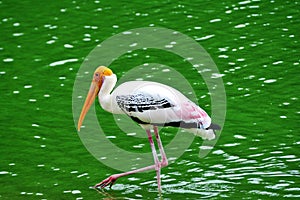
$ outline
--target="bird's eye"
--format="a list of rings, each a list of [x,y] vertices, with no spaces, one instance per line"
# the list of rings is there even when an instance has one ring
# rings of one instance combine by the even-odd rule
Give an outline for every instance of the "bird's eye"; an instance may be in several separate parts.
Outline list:
[[[98,77],[100,75],[97,73],[94,75]]]

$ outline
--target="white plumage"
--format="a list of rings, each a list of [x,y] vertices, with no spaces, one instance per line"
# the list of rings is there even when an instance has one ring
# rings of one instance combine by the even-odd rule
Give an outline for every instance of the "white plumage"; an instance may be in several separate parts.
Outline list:
[[[110,76],[106,76],[103,84],[98,96],[102,108],[109,112],[116,114],[126,114],[130,117],[134,117],[143,122],[142,126],[146,124],[167,124],[171,122],[185,123],[190,124],[198,124],[202,123],[203,127],[202,129],[192,128],[187,128],[188,131],[200,136],[204,139],[214,139],[215,136],[213,130],[204,130],[209,127],[211,123],[211,119],[204,110],[197,106],[181,93],[177,90],[166,85],[155,82],[145,81],[134,81],[126,82],[117,87],[112,93],[112,91],[117,81],[116,75],[114,74]],[[146,97],[150,97],[157,101],[166,100],[172,105],[172,107],[152,109],[141,112],[130,112],[120,108],[116,100],[120,96],[138,95],[137,94],[143,95]],[[136,104],[141,103],[137,101]]]

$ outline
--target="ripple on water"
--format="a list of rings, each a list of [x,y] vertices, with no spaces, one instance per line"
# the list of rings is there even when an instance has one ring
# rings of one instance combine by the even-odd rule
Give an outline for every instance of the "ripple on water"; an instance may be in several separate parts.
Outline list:
[[[261,178],[256,178],[258,177],[254,178],[250,178],[246,179],[248,180],[248,183],[255,184],[262,184],[260,183],[264,180]]]
[[[84,173],[79,175],[78,174],[77,178],[82,178],[80,177],[88,176],[88,173]]]
[[[275,190],[283,189],[291,184],[288,183],[280,183],[273,185],[268,185],[264,187],[267,188]]]
[[[133,148],[139,149],[144,147],[146,145],[144,144],[139,144],[137,145],[133,145]]]
[[[34,123],[33,122],[32,127],[39,127],[39,125]],[[35,138],[39,137],[40,139],[40,136],[34,136]]]
[[[55,43],[58,38],[59,37],[53,36],[52,35],[51,39],[46,42],[46,44],[51,44]]]
[[[246,139],[246,137],[241,135],[235,135],[233,136],[237,139]]]
[[[63,65],[70,62],[76,62],[79,60],[76,58],[71,58],[73,59],[69,59],[57,61],[50,63],[49,66],[54,67],[54,66]]]
[[[4,57],[3,62],[7,63],[12,62],[15,60],[12,58],[5,58]]]
[[[74,46],[70,44],[64,44],[64,47],[68,49],[69,48],[74,48]]]
[[[273,83],[277,81],[276,79],[267,79],[269,80],[264,80],[264,83]]]
[[[214,37],[216,35],[212,34],[210,35],[209,35],[198,38],[194,39],[197,41],[202,41],[207,40]]]
[[[81,194],[81,191],[79,190],[72,190],[72,194]]]
[[[60,171],[60,168],[55,167],[51,167],[52,170],[55,171]]]
[[[213,19],[208,22],[212,23],[219,22],[222,20],[219,18],[215,18],[217,19]]]
[[[283,63],[283,61],[278,61],[271,63],[274,65],[278,65]]]
[[[226,153],[222,150],[216,150],[211,153],[214,154],[220,155]]]
[[[285,191],[299,191],[300,193],[300,188],[295,187],[293,188],[286,188]],[[300,195],[298,195],[299,196],[300,198]]]
[[[227,167],[225,165],[221,164],[218,164],[210,166],[210,168],[220,169],[224,169]]]
[[[23,36],[25,34],[23,33],[19,32],[21,33],[13,33],[12,35],[15,37]]]
[[[75,194],[81,194],[81,191],[79,190],[67,190],[63,191],[64,194],[68,193]]]
[[[164,192],[168,193],[177,194],[196,194],[200,195],[204,198],[207,198],[216,196],[225,191],[229,191],[232,187],[233,186],[231,185],[236,183],[225,180],[215,179],[209,179],[211,180],[201,177],[193,177],[192,182],[188,182],[184,181],[178,183],[172,184],[164,184],[162,187],[164,191]]]
[[[238,29],[246,27],[246,26],[250,24],[248,23],[244,23],[246,24],[239,24],[234,26],[234,28]]]
[[[25,85],[24,88],[27,89],[32,88],[32,85]]]
[[[45,194],[38,192],[37,193],[31,192],[20,192],[21,195],[31,195],[42,196]]]
[[[222,146],[229,147],[239,146],[241,143],[227,143],[229,144],[225,144]]]
[[[249,193],[260,194],[258,195],[272,196],[279,196],[279,194],[277,193],[271,192],[260,190],[252,190],[250,191],[249,192]]]

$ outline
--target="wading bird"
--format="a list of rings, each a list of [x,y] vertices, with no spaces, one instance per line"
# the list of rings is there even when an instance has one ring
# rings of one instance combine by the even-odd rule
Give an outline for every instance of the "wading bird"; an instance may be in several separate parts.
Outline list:
[[[158,191],[161,191],[160,169],[168,165],[168,161],[158,131],[158,126],[166,126],[179,127],[187,130],[204,139],[211,140],[215,138],[215,131],[221,128],[217,125],[211,123],[211,119],[206,112],[174,88],[159,83],[146,81],[132,81],[126,82],[114,89],[117,81],[116,75],[108,67],[100,66],[94,72],[92,82],[78,121],[78,130],[79,132],[85,116],[97,95],[101,106],[105,110],[114,114],[125,114],[140,125],[147,133],[154,160],[154,165],[118,174],[112,175],[101,182],[95,185],[95,188],[103,188],[107,186],[112,186],[118,178],[128,175],[148,170],[156,170]],[[151,130],[153,130],[160,153],[161,157],[161,161],[159,160],[152,136]]]

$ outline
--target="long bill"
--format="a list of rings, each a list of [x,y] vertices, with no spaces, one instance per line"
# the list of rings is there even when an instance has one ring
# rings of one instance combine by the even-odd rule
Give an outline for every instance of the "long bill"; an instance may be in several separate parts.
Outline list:
[[[89,91],[84,104],[78,121],[78,125],[77,127],[79,132],[81,127],[81,126],[84,119],[87,113],[94,101],[98,93],[100,88],[99,87],[97,83],[93,81],[91,84]]]

